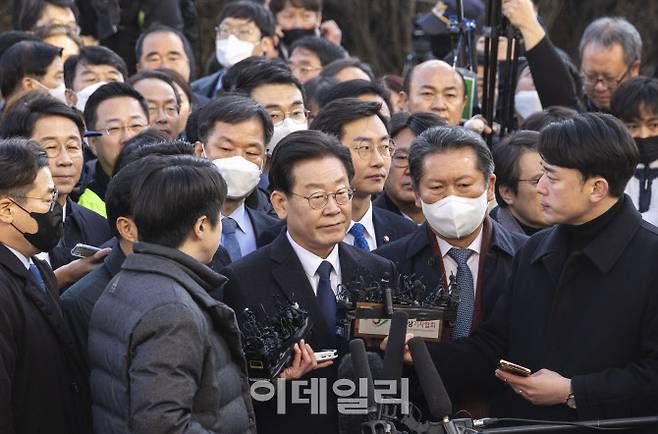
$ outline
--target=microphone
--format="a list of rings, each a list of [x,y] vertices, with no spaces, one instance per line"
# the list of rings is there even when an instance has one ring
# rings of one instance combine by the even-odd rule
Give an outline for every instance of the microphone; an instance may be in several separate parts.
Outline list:
[[[383,361],[383,379],[388,380],[393,380],[399,383],[402,376],[403,360],[403,356],[408,319],[408,313],[404,311],[396,310],[393,314],[389,331],[388,342]]]
[[[425,341],[419,337],[413,337],[408,344],[414,363],[415,370],[418,376],[427,404],[431,416],[438,422],[448,418],[452,413],[452,404],[446,391],[445,387],[427,348]]]
[[[339,423],[339,432],[342,434],[361,434],[361,425],[369,419],[365,416],[360,414],[347,414],[339,413],[338,419]],[[337,371],[337,378],[342,379],[352,379],[358,387],[358,375],[356,374],[354,364],[352,360],[352,355],[348,353],[342,358]],[[379,354],[372,352],[366,352],[368,365],[374,378],[382,378],[383,374],[383,368],[382,359]]]
[[[375,399],[374,384],[372,374],[368,362],[368,358],[363,340],[359,339],[354,339],[349,342],[350,353],[356,379],[365,378],[367,383],[367,411],[369,419],[372,420],[377,418],[377,407]]]

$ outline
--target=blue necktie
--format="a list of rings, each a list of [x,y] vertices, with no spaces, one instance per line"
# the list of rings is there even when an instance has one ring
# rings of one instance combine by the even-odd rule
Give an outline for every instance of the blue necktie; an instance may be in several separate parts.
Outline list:
[[[236,236],[237,222],[233,219],[229,217],[222,218],[222,245],[227,251],[229,255],[232,262],[237,260],[241,258],[242,254],[238,240]]]
[[[646,167],[636,169],[634,176],[639,180],[640,188],[638,207],[640,212],[644,212],[648,211],[650,205],[652,189],[651,189],[653,180],[658,177],[658,169],[649,168],[649,166],[644,166]]]
[[[468,249],[451,248],[447,253],[457,264],[457,268],[456,281],[459,286],[460,301],[458,307],[457,315],[454,327],[452,331],[452,338],[455,339],[469,335],[472,321],[474,305],[474,283],[472,273],[467,264],[469,257],[475,252]]]
[[[365,237],[365,228],[363,224],[359,223],[354,223],[352,227],[350,228],[349,233],[353,235],[354,239],[354,246],[362,250],[369,252],[370,250],[368,243]]]
[[[317,270],[316,273],[319,277],[319,281],[317,289],[317,297],[321,310],[325,317],[326,324],[330,335],[334,335],[336,324],[336,300],[335,295],[331,287],[330,274],[333,268],[330,262],[326,261],[322,261]]]
[[[45,291],[46,289],[45,283],[42,277],[40,272],[34,263],[29,264],[29,270],[30,272],[34,277],[40,288]]]

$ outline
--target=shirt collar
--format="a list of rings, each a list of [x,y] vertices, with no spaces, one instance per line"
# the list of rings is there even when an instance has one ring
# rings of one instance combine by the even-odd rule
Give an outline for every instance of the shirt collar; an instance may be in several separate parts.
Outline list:
[[[232,219],[237,223],[237,227],[241,232],[246,233],[245,229],[249,223],[247,220],[249,218],[246,211],[244,201],[242,201],[238,207],[228,216]]]
[[[291,236],[289,232],[285,233],[293,249],[297,255],[307,276],[311,277],[315,276],[318,268],[323,261],[328,261],[332,266],[336,273],[340,268],[338,243],[336,244],[326,259],[324,259],[307,250],[298,244]]]
[[[368,209],[362,218],[358,222],[352,221],[349,227],[348,232],[352,227],[355,223],[359,223],[363,225],[365,229],[366,234],[370,236],[374,239],[375,237],[375,231],[373,222],[373,218],[372,201],[369,201],[369,205]]]
[[[478,235],[473,241],[467,248],[468,249],[474,251],[479,256],[481,248],[483,233],[483,227],[481,227]],[[436,235],[436,238],[443,258],[445,257],[451,248],[458,248],[448,243],[448,242]]]
[[[14,254],[21,262],[25,267],[26,269],[30,269],[29,268],[32,263],[31,259],[27,257],[18,251],[12,248],[5,244],[3,245]]]

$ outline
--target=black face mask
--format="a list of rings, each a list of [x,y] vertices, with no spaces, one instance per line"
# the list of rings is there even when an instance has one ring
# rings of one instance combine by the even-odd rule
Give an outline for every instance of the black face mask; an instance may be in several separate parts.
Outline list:
[[[55,203],[52,210],[45,213],[38,213],[28,211],[16,202],[13,202],[18,206],[37,222],[37,233],[30,233],[22,232],[12,224],[16,230],[22,233],[25,239],[31,244],[42,252],[47,252],[56,246],[63,235],[63,207],[57,202]]]
[[[640,154],[640,162],[646,165],[658,159],[658,136],[651,136],[653,137],[641,138],[634,138],[635,142],[638,147]]]
[[[298,39],[307,36],[317,36],[316,28],[310,29],[294,28],[296,29],[283,30],[283,36],[282,41],[286,47],[290,47],[291,44]]]

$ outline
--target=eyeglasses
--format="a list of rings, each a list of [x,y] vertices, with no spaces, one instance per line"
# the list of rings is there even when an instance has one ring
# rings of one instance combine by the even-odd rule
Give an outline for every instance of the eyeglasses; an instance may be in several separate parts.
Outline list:
[[[241,40],[246,41],[253,39],[256,34],[257,30],[253,28],[247,27],[243,27],[233,28],[226,26],[219,26],[215,27],[216,39],[226,39],[232,34]]]
[[[605,76],[599,79],[598,76],[590,74],[583,75],[583,86],[587,88],[593,88],[597,85],[599,81],[603,83],[605,87],[612,90],[617,88],[630,72],[633,62],[631,63],[622,75],[617,79]]]
[[[333,197],[338,205],[345,205],[352,199],[354,192],[351,188],[342,188],[333,193],[319,192],[314,193],[309,196],[305,196],[292,192],[293,195],[306,199],[308,201],[310,208],[317,210],[322,209],[328,204],[329,197]]]
[[[392,157],[392,163],[395,167],[403,169],[408,167],[409,165],[408,157],[408,153],[404,152],[395,152]]]
[[[297,73],[302,76],[307,76],[316,71],[318,71],[322,69],[322,67],[301,66],[292,64],[293,63],[289,63],[289,66],[293,73]]]
[[[53,210],[58,200],[59,196],[58,190],[54,189],[51,194],[51,198],[49,200],[49,212]],[[21,195],[14,195],[15,198],[27,199],[31,199],[44,201],[46,200],[42,197],[37,197]],[[14,202],[15,203],[22,209],[26,211],[27,212],[28,211],[23,208],[18,203]]]
[[[132,134],[138,134],[144,130],[148,126],[145,124],[135,123],[130,125],[118,126],[114,126],[101,129],[97,131],[92,130],[85,132],[85,136],[96,136],[101,135],[104,133],[111,137],[117,137],[124,131],[128,132]]]
[[[310,111],[306,109],[302,108],[298,108],[289,112],[285,112],[281,110],[268,110],[274,127],[282,124],[286,118],[288,118],[300,124],[306,122],[308,118]]]
[[[175,104],[166,104],[168,105],[161,106],[149,105],[148,109],[149,113],[149,119],[153,119],[157,118],[159,112],[162,110],[166,116],[170,118],[177,117],[179,114],[179,106]]]
[[[355,146],[351,147],[352,150],[356,152],[360,159],[369,159],[375,150],[376,149],[381,156],[385,158],[390,158],[394,154],[395,150],[395,143],[392,139],[388,138],[383,140],[378,144],[374,145],[370,140],[366,139],[356,142]]]
[[[63,148],[65,148],[68,155],[72,158],[79,158],[83,157],[83,152],[82,143],[57,144],[46,144],[42,147],[46,154],[48,158],[57,158],[61,153]]]
[[[542,176],[542,175],[529,179],[519,179],[518,182],[527,182],[535,186],[537,185],[540,180]]]

